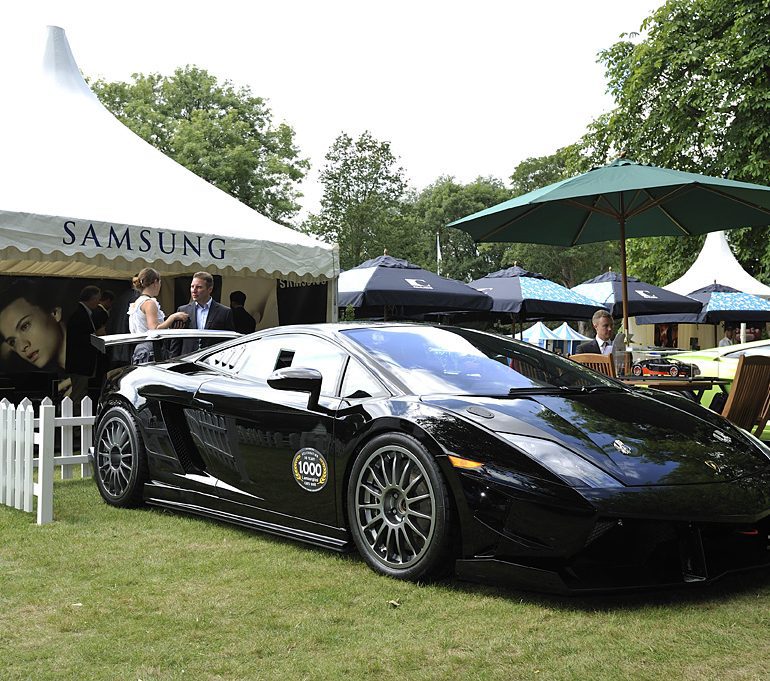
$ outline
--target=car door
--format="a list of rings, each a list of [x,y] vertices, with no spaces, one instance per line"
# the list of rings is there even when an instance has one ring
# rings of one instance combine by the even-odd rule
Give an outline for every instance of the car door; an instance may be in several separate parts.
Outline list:
[[[334,415],[341,400],[335,397],[347,355],[342,349],[324,338],[310,334],[287,333],[271,335],[245,343],[243,353],[230,373],[203,383],[196,397],[198,404],[206,404],[205,413],[200,415],[203,430],[208,431],[208,436],[196,438],[203,446],[208,463],[217,469],[218,493],[224,500],[256,509],[260,517],[279,524],[294,524],[288,519],[295,518],[331,525],[337,524],[334,454]],[[315,368],[321,372],[323,379],[318,409],[308,409],[308,393],[271,389],[266,378],[276,369],[289,366]]]

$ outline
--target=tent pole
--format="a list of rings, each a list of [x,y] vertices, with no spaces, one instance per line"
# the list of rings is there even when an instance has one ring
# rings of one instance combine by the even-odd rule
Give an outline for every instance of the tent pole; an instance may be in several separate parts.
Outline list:
[[[622,330],[627,343],[628,341],[628,306],[627,275],[626,248],[625,240],[626,238],[625,231],[624,202],[622,192],[620,199],[621,203],[621,214],[619,219],[620,233],[620,241],[622,277],[622,292],[623,314],[623,325]]]

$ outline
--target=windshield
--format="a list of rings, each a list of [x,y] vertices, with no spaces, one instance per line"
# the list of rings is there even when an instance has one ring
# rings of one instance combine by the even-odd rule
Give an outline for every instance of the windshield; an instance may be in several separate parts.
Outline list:
[[[758,345],[751,347],[745,348],[728,353],[724,355],[726,358],[737,359],[742,355],[751,356],[759,355],[762,356],[766,356],[770,355],[770,343],[762,345]]]
[[[552,389],[558,391],[594,387],[619,389],[618,383],[571,361],[526,343],[472,330],[450,327],[414,326],[395,326],[351,329],[341,332],[362,347],[376,360],[392,372],[415,394],[445,393],[483,395],[505,395],[530,390]]]

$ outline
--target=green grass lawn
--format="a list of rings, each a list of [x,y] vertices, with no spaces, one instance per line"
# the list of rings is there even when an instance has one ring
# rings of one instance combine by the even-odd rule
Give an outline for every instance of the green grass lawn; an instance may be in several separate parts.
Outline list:
[[[753,573],[729,578],[711,588],[590,598],[559,598],[452,582],[422,587],[376,576],[356,556],[342,556],[209,521],[152,510],[116,510],[104,504],[90,479],[55,483],[55,523],[37,527],[31,515],[0,506],[0,679],[143,679],[372,679],[581,679],[770,679],[770,575]]]

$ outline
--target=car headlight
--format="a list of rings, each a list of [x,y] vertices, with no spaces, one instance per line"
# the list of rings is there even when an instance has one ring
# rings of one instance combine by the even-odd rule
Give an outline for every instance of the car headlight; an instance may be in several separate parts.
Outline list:
[[[514,434],[497,433],[507,441],[524,452],[570,485],[582,487],[600,488],[623,487],[620,482],[593,464],[566,448],[553,441]]]

